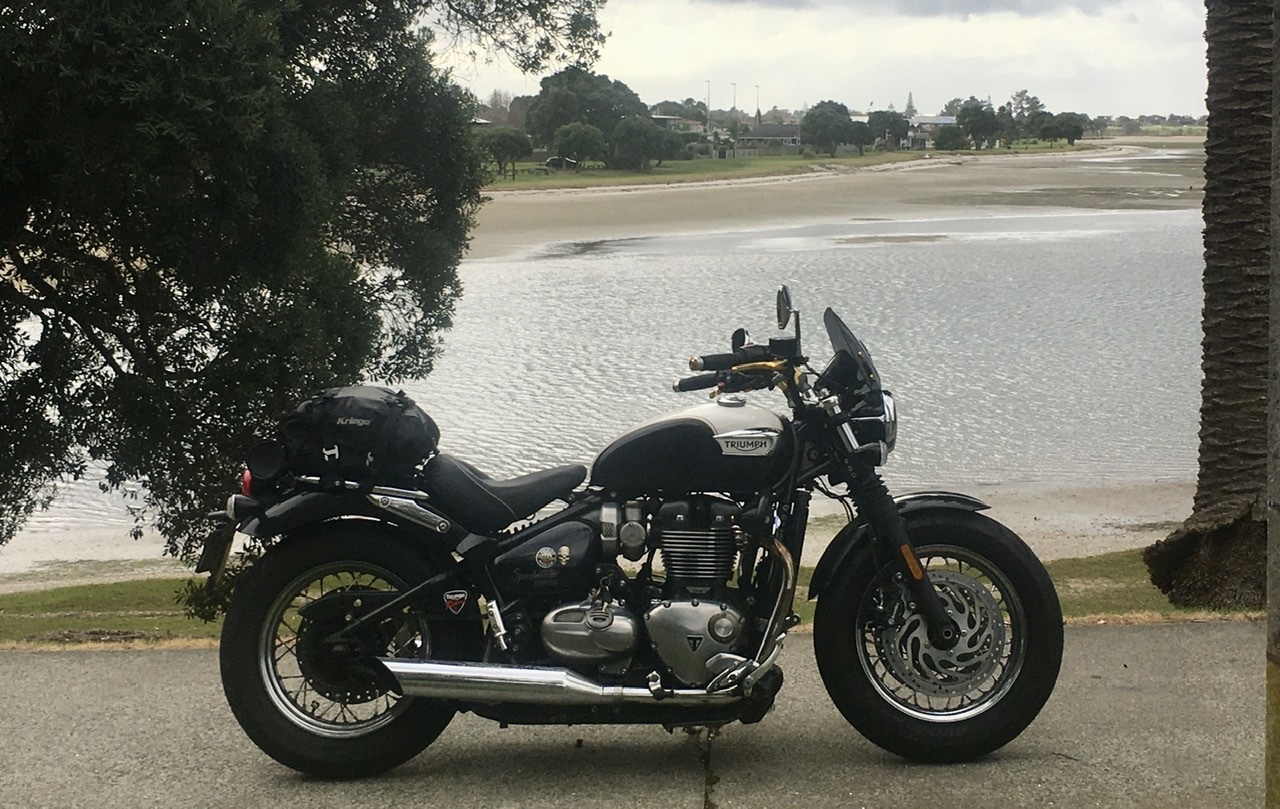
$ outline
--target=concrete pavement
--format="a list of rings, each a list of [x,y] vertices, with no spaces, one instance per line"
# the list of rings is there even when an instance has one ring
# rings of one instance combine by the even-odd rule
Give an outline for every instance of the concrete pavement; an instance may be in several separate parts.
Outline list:
[[[1043,714],[1021,737],[985,761],[957,766],[917,766],[882,752],[859,737],[831,705],[816,674],[809,635],[792,636],[782,659],[788,679],[774,712],[757,726],[730,725],[715,739],[641,727],[520,727],[504,730],[468,715],[460,717],[425,754],[383,777],[355,783],[324,783],[300,777],[261,755],[240,731],[221,696],[215,653],[204,651],[0,653],[0,807],[213,807],[286,806],[591,807],[925,807],[969,805],[988,807],[1179,807],[1262,806],[1264,754],[1264,625],[1231,623],[1130,627],[1068,627],[1063,675]]]

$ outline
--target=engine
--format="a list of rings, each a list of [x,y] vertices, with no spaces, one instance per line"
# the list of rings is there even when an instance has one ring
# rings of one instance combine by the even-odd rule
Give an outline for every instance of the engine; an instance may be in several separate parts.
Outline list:
[[[676,678],[690,687],[704,684],[738,659],[748,640],[748,621],[737,590],[728,587],[746,536],[738,523],[743,511],[735,502],[707,495],[697,495],[679,499],[636,501],[601,506],[600,517],[603,560],[622,558],[636,563],[655,552],[663,574],[647,580],[644,573],[632,582],[638,592],[625,602],[614,593],[579,604],[565,604],[547,613],[540,626],[544,648],[554,657],[571,664],[595,664],[607,672],[611,665],[623,666],[635,654],[643,638]]]

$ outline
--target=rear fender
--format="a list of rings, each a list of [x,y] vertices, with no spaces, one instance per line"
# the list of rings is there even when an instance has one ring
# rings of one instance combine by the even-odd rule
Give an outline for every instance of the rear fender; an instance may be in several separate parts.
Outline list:
[[[451,552],[456,545],[459,534],[443,535],[397,519],[394,514],[378,508],[359,493],[302,492],[270,507],[265,513],[247,520],[237,529],[242,533],[261,539],[285,535],[304,535],[307,528],[338,519],[362,519],[373,520],[414,538],[427,553],[428,557],[439,570],[449,570],[453,564]]]
[[[834,577],[836,573],[857,550],[872,541],[870,527],[860,516],[839,531],[831,541],[821,557],[810,582],[808,593],[809,601],[817,598]],[[979,500],[964,494],[942,491],[925,491],[905,494],[894,498],[904,519],[913,514],[938,509],[950,509],[973,512],[987,510],[990,506]]]

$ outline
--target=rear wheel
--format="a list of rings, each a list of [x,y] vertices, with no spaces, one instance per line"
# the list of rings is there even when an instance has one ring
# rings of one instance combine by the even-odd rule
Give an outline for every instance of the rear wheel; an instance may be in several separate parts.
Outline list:
[[[1040,562],[1019,538],[1000,524],[976,513],[942,510],[906,515],[906,527],[920,561],[962,633],[959,645],[943,650],[932,645],[922,613],[916,607],[897,564],[875,565],[870,547],[861,549],[842,566],[818,601],[814,627],[815,654],[826,689],[845,718],[869,740],[898,755],[930,763],[972,760],[1007,744],[1032,722],[1053,691],[1061,661],[1063,641],[1061,610],[1053,585]]]
[[[396,766],[417,755],[443,731],[455,713],[450,705],[439,701],[397,697],[368,663],[373,657],[448,658],[456,645],[457,625],[434,625],[418,610],[400,613],[364,631],[350,643],[336,646],[323,641],[348,623],[353,610],[405,590],[434,574],[429,564],[394,537],[368,527],[337,523],[271,549],[238,583],[221,633],[220,662],[224,692],[236,718],[249,737],[273,759],[302,772],[326,778],[349,778],[375,774]]]

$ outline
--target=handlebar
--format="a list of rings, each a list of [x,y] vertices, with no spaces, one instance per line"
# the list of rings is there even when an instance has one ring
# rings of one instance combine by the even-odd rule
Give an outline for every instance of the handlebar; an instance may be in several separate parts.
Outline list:
[[[715,387],[721,378],[721,374],[717,373],[703,373],[695,376],[679,379],[674,382],[671,388],[676,392],[685,392]]]
[[[699,371],[716,371],[729,370],[734,366],[776,358],[765,345],[746,345],[731,353],[723,354],[711,354],[692,357],[689,361],[690,370]]]

